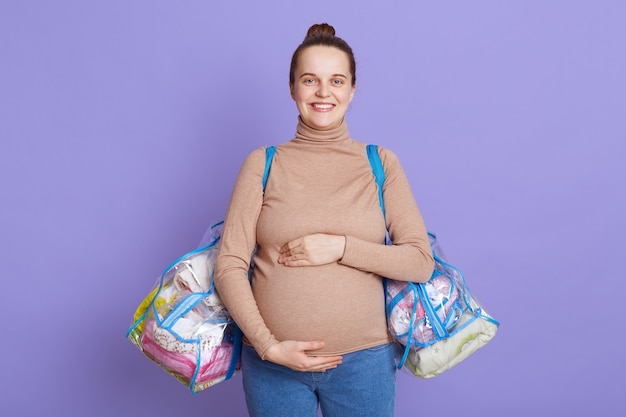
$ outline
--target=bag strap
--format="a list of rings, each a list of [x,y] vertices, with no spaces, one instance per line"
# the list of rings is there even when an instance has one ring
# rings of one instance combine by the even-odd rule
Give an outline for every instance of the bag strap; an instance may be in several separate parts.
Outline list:
[[[264,172],[262,179],[263,191],[265,191],[269,174],[273,160],[276,150],[276,146],[269,146],[267,147],[266,148],[266,162]]]
[[[384,168],[380,159],[378,152],[377,145],[369,144],[366,148],[368,157],[375,179],[378,188],[379,204],[381,208],[383,216],[386,221],[386,216],[383,197],[383,186],[385,181],[385,177]]]

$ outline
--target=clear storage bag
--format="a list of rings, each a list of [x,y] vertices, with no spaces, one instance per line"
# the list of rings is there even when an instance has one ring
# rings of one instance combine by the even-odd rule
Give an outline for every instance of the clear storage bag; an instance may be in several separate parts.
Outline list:
[[[398,369],[403,369],[420,378],[432,378],[450,369],[484,346],[494,337],[499,326],[499,322],[489,315],[473,296],[460,270],[448,262],[434,234],[429,233],[430,244],[435,263],[431,278],[425,283],[418,283],[385,279],[384,283],[388,328],[398,347]],[[385,178],[384,170],[375,145],[367,145],[367,153],[378,186],[379,200],[383,216],[385,215],[383,195],[383,186]]]
[[[127,338],[149,358],[188,387],[194,394],[230,378],[240,370],[240,355],[243,336],[223,304],[215,288],[213,277],[223,221],[209,227],[202,240],[207,244],[184,255],[169,265],[157,280],[153,288],[137,308],[131,325],[126,334]],[[265,190],[276,148],[270,145],[266,150],[266,163],[262,178],[262,185]]]
[[[389,330],[394,339],[401,347],[397,366],[418,377],[427,378],[436,376],[450,369],[484,346],[495,336],[500,323],[490,316],[471,293],[460,270],[447,262],[434,234],[429,234],[435,263],[435,267],[430,280],[423,284],[385,279],[386,308]]]
[[[232,377],[240,368],[239,354],[241,343],[241,335],[216,291],[213,282],[213,273],[220,235],[221,222],[211,227],[213,236],[207,245],[186,254],[167,267],[145,299],[140,303],[134,315],[134,321],[127,333],[127,337],[149,358],[196,393],[217,383]]]

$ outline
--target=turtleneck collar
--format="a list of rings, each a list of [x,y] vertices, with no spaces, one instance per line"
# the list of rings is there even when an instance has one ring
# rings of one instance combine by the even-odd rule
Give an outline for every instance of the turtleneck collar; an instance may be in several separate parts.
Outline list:
[[[300,117],[298,117],[298,123],[296,133],[296,140],[301,140],[310,143],[336,143],[348,140],[349,138],[349,133],[347,124],[344,119],[340,125],[337,128],[323,131],[314,129],[304,124]]]

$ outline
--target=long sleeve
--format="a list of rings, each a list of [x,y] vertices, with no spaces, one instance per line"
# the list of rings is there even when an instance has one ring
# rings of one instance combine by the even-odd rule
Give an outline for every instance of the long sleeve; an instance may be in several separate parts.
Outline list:
[[[248,340],[262,357],[270,346],[277,342],[265,323],[260,313],[252,291],[248,277],[250,262],[256,243],[256,232],[257,222],[263,201],[262,175],[265,167],[265,149],[257,149],[247,157],[240,171],[233,190],[221,238],[216,265],[215,284],[220,296],[233,318]]]
[[[363,240],[350,236],[346,236],[346,245],[341,264],[362,270],[373,272],[382,276],[398,280],[424,282],[430,278],[433,270],[434,262],[425,225],[415,200],[409,183],[402,167],[396,155],[387,149],[378,147],[385,172],[385,180],[383,188],[383,193],[386,215],[387,225],[393,245],[386,245]]]

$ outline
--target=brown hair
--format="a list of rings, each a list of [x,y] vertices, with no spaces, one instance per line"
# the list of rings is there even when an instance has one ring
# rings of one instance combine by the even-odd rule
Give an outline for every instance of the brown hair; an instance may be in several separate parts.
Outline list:
[[[289,78],[290,84],[294,85],[295,79],[295,73],[300,53],[305,49],[311,46],[323,46],[334,47],[346,53],[349,60],[352,86],[356,84],[356,65],[354,55],[350,46],[342,39],[335,35],[335,29],[330,25],[325,23],[311,25],[302,43],[296,49],[293,54],[291,62]]]

